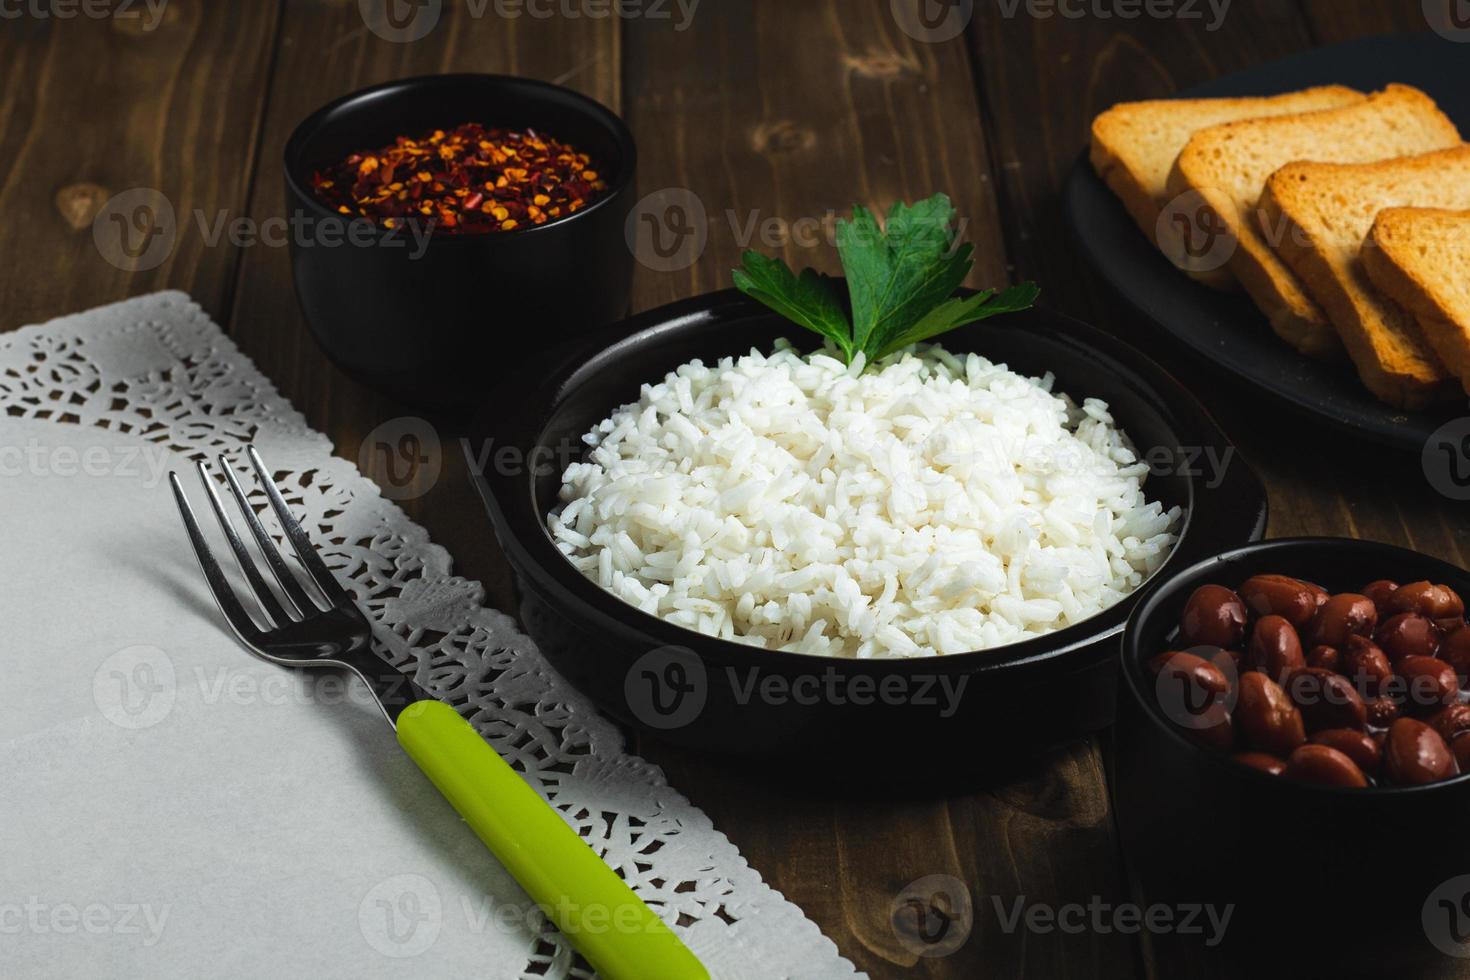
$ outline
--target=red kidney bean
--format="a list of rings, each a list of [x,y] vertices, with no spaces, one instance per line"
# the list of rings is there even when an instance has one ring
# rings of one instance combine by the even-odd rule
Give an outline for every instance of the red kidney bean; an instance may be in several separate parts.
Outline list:
[[[1333,647],[1322,645],[1312,648],[1306,657],[1306,666],[1340,672],[1342,668],[1342,657],[1339,651]]]
[[[1460,735],[1470,730],[1470,705],[1458,703],[1446,707],[1427,719],[1427,723],[1448,743],[1452,743]]]
[[[1229,691],[1229,683],[1225,673],[1213,663],[1195,654],[1184,652],[1169,652],[1154,658],[1149,664],[1152,673],[1189,687],[1184,693],[1187,704],[1203,704],[1213,696],[1223,696]]]
[[[1399,705],[1389,697],[1378,697],[1366,702],[1368,723],[1376,728],[1388,728],[1400,715]]]
[[[1181,725],[1179,729],[1189,737],[1207,748],[1222,752],[1231,752],[1235,743],[1235,725],[1230,713],[1222,703],[1214,702],[1192,718],[1187,726]]]
[[[1404,785],[1420,785],[1446,779],[1456,774],[1458,769],[1455,757],[1440,735],[1429,726],[1415,719],[1400,718],[1390,727],[1385,745],[1384,762],[1386,774],[1394,783]]]
[[[1362,698],[1347,679],[1330,671],[1314,668],[1302,668],[1292,673],[1285,688],[1291,700],[1300,711],[1307,731],[1339,728],[1362,729],[1367,725],[1367,708]]]
[[[1280,684],[1292,671],[1306,666],[1300,639],[1296,630],[1286,619],[1278,615],[1267,615],[1258,621],[1252,634],[1245,661],[1248,669],[1259,670]]]
[[[1439,655],[1455,669],[1462,685],[1470,683],[1470,626],[1463,626],[1447,637],[1441,646]]]
[[[1196,589],[1187,602],[1181,618],[1181,638],[1184,645],[1193,646],[1204,645],[1238,649],[1244,637],[1247,620],[1247,609],[1245,603],[1233,590],[1217,585],[1204,585]]]
[[[1220,669],[1228,678],[1236,676],[1240,673],[1243,656],[1239,651],[1222,649],[1207,658]]]
[[[1362,731],[1341,728],[1319,731],[1311,737],[1311,743],[1325,745],[1342,753],[1348,757],[1366,774],[1377,775],[1381,767],[1382,757],[1382,747],[1372,736]]]
[[[1309,642],[1313,645],[1344,646],[1350,635],[1371,635],[1377,623],[1377,610],[1372,601],[1365,596],[1353,593],[1344,593],[1330,597],[1317,611],[1307,631]]]
[[[1250,747],[1285,758],[1297,747],[1305,742],[1305,729],[1302,715],[1279,685],[1264,674],[1251,672],[1241,675],[1235,718],[1245,740]]]
[[[1403,585],[1393,593],[1389,600],[1389,610],[1392,614],[1413,613],[1432,619],[1450,618],[1459,619],[1465,615],[1465,605],[1460,596],[1446,586],[1433,584],[1426,580]]]
[[[1380,619],[1386,619],[1389,615],[1387,604],[1392,593],[1400,587],[1397,582],[1385,579],[1380,579],[1366,585],[1359,591],[1373,601],[1379,613]]]
[[[1286,762],[1279,758],[1268,753],[1260,752],[1242,752],[1231,756],[1235,761],[1271,775],[1280,775],[1286,768]]]
[[[1366,637],[1356,635],[1349,638],[1342,664],[1342,672],[1365,697],[1377,696],[1384,685],[1393,677],[1393,671],[1389,659],[1382,649]]]
[[[1292,753],[1282,774],[1287,779],[1319,785],[1364,788],[1368,782],[1362,771],[1350,757],[1340,751],[1325,745],[1302,745]]]
[[[1450,745],[1451,751],[1455,758],[1459,772],[1470,772],[1470,733],[1464,733],[1455,738]]]
[[[1441,633],[1431,620],[1414,613],[1403,613],[1394,616],[1380,626],[1374,635],[1374,640],[1394,663],[1407,656],[1436,656],[1441,644]]]
[[[1427,713],[1454,702],[1458,697],[1459,683],[1454,668],[1444,661],[1433,657],[1408,656],[1399,660],[1395,666],[1396,672],[1404,682],[1407,705],[1410,709],[1419,713]]]
[[[1298,629],[1305,627],[1311,620],[1318,608],[1318,596],[1312,587],[1300,580],[1281,575],[1254,575],[1239,587],[1237,593],[1257,616],[1276,615],[1282,616]]]

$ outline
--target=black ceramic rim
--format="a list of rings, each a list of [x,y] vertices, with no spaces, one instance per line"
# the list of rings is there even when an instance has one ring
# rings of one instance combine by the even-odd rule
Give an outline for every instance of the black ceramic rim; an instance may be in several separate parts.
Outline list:
[[[286,182],[316,213],[317,219],[345,217],[326,206],[298,176],[299,161],[328,117],[342,109],[356,110],[378,98],[405,90],[457,85],[492,85],[521,90],[532,97],[551,98],[576,107],[590,119],[605,128],[618,145],[623,157],[617,176],[598,200],[580,211],[541,225],[532,225],[510,231],[431,236],[435,243],[478,242],[527,236],[555,228],[563,228],[611,204],[628,186],[636,172],[637,156],[636,142],[623,119],[600,102],[564,86],[525,77],[484,73],[455,73],[417,76],[381,83],[343,95],[311,113],[296,127],[286,144],[283,162]],[[383,228],[374,220],[375,232],[385,236],[395,231]]]
[[[1309,549],[1342,549],[1381,559],[1386,574],[1409,563],[1429,570],[1435,580],[1459,584],[1461,589],[1470,589],[1470,572],[1444,561],[1397,546],[1357,539],[1325,537],[1298,537],[1263,541],[1226,551],[1179,571],[1154,587],[1133,612],[1127,623],[1120,664],[1125,690],[1142,708],[1153,727],[1163,732],[1163,736],[1195,753],[1205,764],[1291,791],[1295,790],[1336,795],[1347,799],[1428,793],[1470,781],[1470,773],[1463,773],[1450,779],[1417,786],[1374,786],[1366,788],[1333,787],[1286,780],[1238,763],[1191,740],[1168,721],[1150,693],[1153,685],[1145,683],[1144,658],[1162,651],[1143,651],[1139,645],[1150,631],[1144,627],[1159,615],[1160,608],[1185,590],[1207,583],[1227,584],[1229,577],[1221,574],[1238,560]]]
[[[687,327],[690,322],[741,321],[775,315],[732,289],[675,303],[586,336],[560,350],[540,383],[520,388],[508,386],[480,417],[467,444],[471,471],[490,509],[506,553],[521,574],[595,620],[595,628],[654,647],[686,647],[752,666],[779,669],[814,656],[749,646],[693,632],[640,610],[583,576],[554,545],[543,514],[536,513],[533,478],[481,471],[474,458],[474,441],[492,436],[497,446],[516,446],[527,452],[539,444],[551,412],[588,372],[615,370],[620,352],[642,339]],[[1098,653],[1102,641],[1121,635],[1129,614],[1151,585],[1169,576],[1182,561],[1192,561],[1241,541],[1258,540],[1264,532],[1267,506],[1263,485],[1236,452],[1220,486],[1202,489],[1201,481],[1191,480],[1186,522],[1174,550],[1159,569],[1134,592],[1091,618],[1044,636],[986,650],[924,658],[852,660],[815,656],[835,669],[856,674],[904,671],[964,674],[1040,668],[1070,654],[1094,653],[1074,663],[1079,669],[1116,654],[1116,646]],[[1067,342],[1099,361],[1128,374],[1182,445],[1229,449],[1232,445],[1204,408],[1182,385],[1142,353],[1090,326],[1051,311],[1040,309],[1014,315],[1040,318],[1059,327]],[[657,379],[630,379],[630,395],[641,382]],[[707,360],[729,353],[712,350]]]

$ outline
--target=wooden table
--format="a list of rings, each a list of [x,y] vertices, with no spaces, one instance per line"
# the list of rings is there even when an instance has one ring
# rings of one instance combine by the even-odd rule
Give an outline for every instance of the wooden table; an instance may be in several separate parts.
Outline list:
[[[658,4],[668,18],[532,17],[532,8],[445,0],[436,29],[414,44],[384,40],[367,27],[356,0],[168,0],[160,24],[138,3],[141,17],[0,19],[0,175],[0,330],[157,289],[188,290],[350,460],[378,424],[411,413],[346,379],[318,353],[298,313],[284,248],[211,242],[193,215],[263,218],[283,214],[281,154],[286,135],[305,114],[336,95],[391,77],[446,71],[508,72],[560,82],[620,110],[642,145],[642,191],[684,187],[699,197],[711,217],[708,247],[694,265],[674,273],[639,269],[633,302],[637,310],[726,285],[751,219],[792,221],[949,191],[977,247],[976,285],[1030,277],[1046,286],[1044,303],[1148,343],[1072,249],[1058,194],[1096,112],[1119,100],[1150,97],[1306,48],[1366,34],[1426,28],[1420,0],[1236,0],[1215,31],[1205,3],[1203,19],[1035,18],[1008,2],[976,0],[969,29],[942,43],[912,37],[886,0],[705,0],[686,24],[675,3]],[[735,778],[691,753],[639,738],[636,746],[716,821],[771,883],[804,908],[855,964],[875,977],[1180,977],[1206,971],[1168,947],[1124,935],[1004,932],[986,898],[1049,903],[1128,900],[1131,891],[1116,841],[1098,740],[1076,741],[1022,778],[972,793],[854,804]],[[1408,545],[1466,565],[1467,512],[1432,492],[1413,459],[1376,460],[1374,451],[1271,417],[1168,351],[1160,351],[1206,398],[1270,486],[1272,534],[1348,534]],[[404,504],[502,609],[514,608],[511,581],[450,439],[440,478]],[[162,191],[182,218],[178,244],[167,261],[151,271],[126,273],[105,262],[94,245],[90,220],[108,196],[138,186]],[[919,959],[895,938],[889,907],[908,882],[938,873],[965,881],[981,910],[967,943],[948,957]],[[786,246],[788,261],[836,270],[832,250]],[[595,13],[607,4],[557,1],[533,8]],[[368,475],[386,483],[385,457],[367,454]]]

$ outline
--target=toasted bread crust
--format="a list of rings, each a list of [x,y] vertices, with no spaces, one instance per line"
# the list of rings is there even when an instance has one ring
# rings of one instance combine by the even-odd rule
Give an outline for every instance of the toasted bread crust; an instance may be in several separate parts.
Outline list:
[[[1327,311],[1367,387],[1380,399],[1399,408],[1422,409],[1446,397],[1453,389],[1443,364],[1425,341],[1413,316],[1382,293],[1369,279],[1361,259],[1362,245],[1372,227],[1359,228],[1352,206],[1355,201],[1375,214],[1383,208],[1405,203],[1394,198],[1420,195],[1470,198],[1470,146],[1370,164],[1294,163],[1273,174],[1260,205],[1263,218],[1282,234],[1275,249]]]
[[[1153,244],[1157,247],[1156,226],[1160,208],[1159,204],[1124,158],[1118,155],[1114,148],[1120,144],[1106,135],[1108,129],[1102,115],[1093,123],[1093,136],[1088,157],[1094,169],[1110,189],[1122,202],[1132,218]]]
[[[1458,270],[1433,268],[1421,246],[1420,234],[1426,224],[1439,223],[1452,236],[1447,250],[1452,247],[1461,266],[1470,266],[1470,211],[1450,211],[1437,209],[1393,208],[1379,213],[1362,252],[1363,265],[1371,281],[1384,294],[1414,315],[1421,331],[1450,374],[1458,378],[1466,393],[1470,395],[1470,320],[1464,307],[1445,294],[1445,277],[1459,275]],[[1449,258],[1438,249],[1435,258]]]
[[[1170,178],[1170,193],[1196,192],[1236,243],[1230,256],[1230,270],[1269,319],[1278,334],[1299,351],[1314,356],[1330,356],[1341,347],[1327,316],[1307,289],[1273,251],[1271,239],[1280,229],[1261,228],[1250,213],[1266,176],[1263,172],[1248,187],[1228,186],[1254,148],[1257,156],[1291,152],[1326,160],[1361,162],[1444,148],[1460,143],[1456,128],[1427,95],[1409,86],[1393,85],[1359,103],[1338,109],[1229,123],[1199,131],[1180,154]],[[1357,137],[1364,129],[1374,131],[1373,138]]]
[[[1232,120],[1323,109],[1365,100],[1366,95],[1344,86],[1329,85],[1278,96],[1227,99],[1159,100],[1121,103],[1098,115],[1092,123],[1089,159],[1095,171],[1118,198],[1151,243],[1158,247],[1157,226],[1167,195],[1167,174],[1188,134],[1204,126]],[[1184,139],[1150,153],[1141,133],[1149,120],[1169,120],[1173,128],[1179,128]],[[1228,268],[1190,274],[1203,283],[1222,289],[1234,288],[1234,280]]]

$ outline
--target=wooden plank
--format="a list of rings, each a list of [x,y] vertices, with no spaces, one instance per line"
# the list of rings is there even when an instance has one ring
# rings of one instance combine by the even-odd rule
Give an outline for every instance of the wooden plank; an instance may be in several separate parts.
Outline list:
[[[708,241],[700,255],[640,269],[634,296],[639,309],[730,284],[729,271],[746,245],[830,272],[840,268],[829,241],[800,245],[775,232],[796,222],[846,213],[855,200],[876,207],[945,190],[955,199],[978,253],[977,285],[1010,277],[994,198],[988,133],[980,124],[964,42],[925,43],[905,33],[885,3],[855,4],[842,0],[764,0],[703,5],[689,30],[680,35],[654,24],[629,23],[626,35],[626,112],[641,142],[643,194],[672,189],[704,215]],[[1088,741],[1064,749],[1026,780],[917,800],[854,790],[855,799],[834,799],[827,791],[776,786],[758,771],[735,772],[706,758],[643,738],[639,749],[667,769],[672,782],[702,806],[772,884],[796,900],[854,962],[875,977],[1135,976],[1134,944],[1124,936],[1031,936],[1001,929],[990,896],[1052,904],[1120,890],[1105,789],[1095,747]],[[908,883],[935,874],[963,881],[975,903],[977,922],[965,945],[947,957],[921,958],[899,941],[892,924],[893,906]],[[769,235],[747,233],[772,218]]]
[[[0,30],[0,162],[0,253],[11,258],[12,273],[0,279],[0,330],[166,287],[189,290],[215,316],[225,310],[238,253],[226,243],[210,246],[196,216],[244,209],[278,8],[274,3],[208,4],[201,0],[169,0],[160,18],[137,3],[134,17],[36,17],[32,5]],[[155,194],[134,193],[138,204],[167,200],[175,215],[177,234],[147,240],[128,231],[146,269],[121,268],[109,261],[125,259],[119,229],[105,221],[101,248],[93,237],[93,217],[113,195],[145,187]],[[131,219],[134,209],[117,207],[118,215]],[[140,248],[146,240],[159,243],[151,253]]]
[[[1432,0],[1429,6],[1422,0],[1324,0],[1302,0],[1302,6],[1316,41],[1321,45],[1378,34],[1422,32],[1430,28],[1427,14],[1434,4],[1447,15],[1457,0]]]
[[[258,219],[285,213],[281,152],[296,124],[320,105],[347,92],[385,80],[419,74],[460,71],[508,73],[559,82],[615,107],[619,98],[618,22],[610,19],[523,16],[499,18],[496,4],[445,3],[435,27],[420,39],[404,43],[386,38],[367,26],[359,4],[290,0],[285,4],[269,105],[266,111],[258,177],[250,203],[250,214]],[[340,455],[359,461],[364,473],[386,487],[400,482],[388,467],[404,464],[366,438],[380,426],[416,414],[352,382],[327,361],[313,341],[297,307],[287,250],[257,245],[244,254],[232,322],[232,335],[316,427],[332,436]],[[416,469],[409,483],[394,490],[405,510],[454,552],[457,572],[486,583],[492,604],[513,612],[515,605],[508,570],[488,528],[483,510],[469,483],[467,469],[454,432],[443,428],[430,448],[431,465]]]

